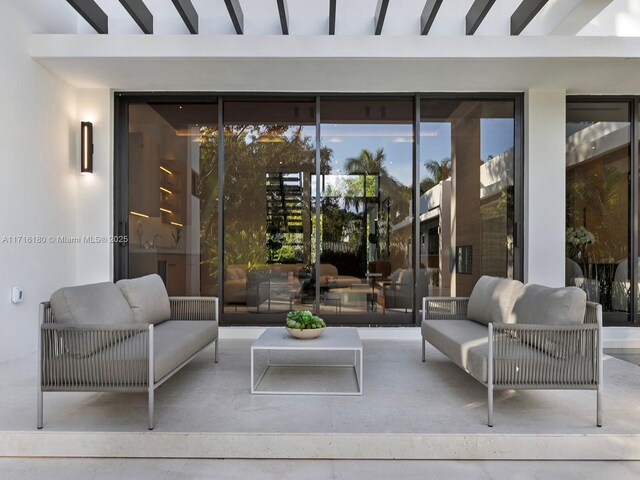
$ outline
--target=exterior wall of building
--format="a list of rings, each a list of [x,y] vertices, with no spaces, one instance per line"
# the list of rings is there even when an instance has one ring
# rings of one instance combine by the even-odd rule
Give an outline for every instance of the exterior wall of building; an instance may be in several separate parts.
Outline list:
[[[113,96],[109,89],[78,89],[78,98],[77,121],[75,126],[79,127],[81,121],[92,121],[94,131],[94,171],[92,175],[78,177],[77,204],[77,235],[110,239],[113,234],[113,130],[114,123],[112,114]],[[79,244],[76,253],[77,270],[76,283],[80,284],[107,281],[112,280],[113,264],[113,245],[111,241]]]
[[[0,143],[2,150],[0,233],[0,258],[0,362],[35,351],[38,304],[61,286],[112,279],[113,249],[110,243],[82,244],[52,243],[49,237],[106,236],[113,234],[113,102],[110,88],[138,88],[145,71],[153,74],[155,83],[147,82],[145,90],[194,89],[253,91],[257,90],[338,91],[526,91],[525,136],[525,280],[559,286],[564,283],[565,127],[565,87],[569,93],[638,93],[634,62],[618,63],[617,83],[607,82],[606,69],[593,69],[588,62],[574,62],[577,71],[564,65],[574,61],[566,58],[540,59],[505,58],[501,61],[482,58],[481,51],[494,48],[494,43],[513,45],[517,56],[525,56],[529,44],[511,39],[454,38],[425,50],[410,37],[419,34],[418,14],[425,0],[406,1],[401,8],[389,8],[382,39],[362,50],[359,35],[371,35],[376,0],[338,1],[337,30],[342,49],[367,52],[368,58],[332,58],[332,40],[296,39],[296,48],[273,60],[273,52],[280,52],[280,27],[274,1],[273,9],[264,9],[265,0],[242,0],[247,36],[263,35],[264,48],[259,51],[249,37],[241,39],[244,58],[237,60],[235,47],[218,49],[208,38],[201,39],[206,48],[228,56],[214,61],[192,62],[189,72],[177,69],[171,78],[152,68],[163,55],[178,55],[192,48],[188,37],[181,50],[179,37],[154,38],[153,57],[138,43],[131,48],[140,56],[101,64],[120,78],[94,89],[78,89],[93,82],[83,72],[100,71],[87,66],[98,57],[88,42],[88,57],[80,54],[75,81],[64,80],[30,57],[31,33],[77,33],[97,35],[65,2],[44,0],[29,2],[15,0],[0,2],[1,34],[0,78],[3,88],[0,95],[4,113],[0,118]],[[579,35],[637,35],[640,31],[640,0],[613,0]],[[327,35],[327,3],[314,0],[290,2],[291,35]],[[445,2],[431,33],[435,36],[464,36],[464,14],[473,0]],[[234,35],[233,27],[222,2],[198,2],[201,35]],[[79,176],[79,125],[84,119],[94,122],[94,175],[85,177]],[[511,0],[497,3],[478,30],[477,36],[508,35],[508,16],[518,2]],[[187,34],[185,26],[173,8],[156,9],[159,2],[148,2],[154,14],[156,34]],[[141,34],[138,28],[117,1],[105,4],[113,33]],[[425,55],[474,50],[479,58],[460,62],[450,53],[453,59],[394,58],[408,47]],[[11,286],[23,287],[24,302],[15,306],[8,300]],[[545,11],[522,34],[544,33]],[[607,329],[621,342],[631,337],[630,329]],[[47,238],[47,243],[17,243],[20,236]],[[571,47],[580,49],[605,55],[589,42]],[[303,57],[314,42],[321,45],[314,50],[321,59]],[[121,64],[142,72],[138,77],[116,67]],[[102,53],[108,58],[112,49],[103,44]],[[626,50],[615,54],[627,58]],[[268,74],[255,74],[266,67]],[[236,42],[235,35],[224,42]]]
[[[0,2],[0,17],[3,21],[0,37],[1,52],[0,59],[0,104],[3,112],[0,116],[0,138],[2,165],[0,184],[2,203],[0,212],[0,361],[21,356],[35,350],[37,341],[38,304],[62,285],[76,283],[76,245],[54,243],[48,237],[76,236],[76,206],[79,172],[76,148],[76,93],[74,88],[31,59],[28,54],[29,34],[42,29],[37,19],[26,15],[10,2]],[[14,286],[22,287],[25,300],[19,304],[11,304],[10,289]]]

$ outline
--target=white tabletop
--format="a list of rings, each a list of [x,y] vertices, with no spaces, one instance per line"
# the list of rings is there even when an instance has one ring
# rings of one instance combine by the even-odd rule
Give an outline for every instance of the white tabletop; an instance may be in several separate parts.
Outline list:
[[[357,328],[348,327],[328,327],[321,336],[315,339],[298,339],[291,337],[284,327],[272,327],[266,329],[264,333],[252,344],[252,348],[261,349],[304,350],[358,350],[362,349],[362,345]]]

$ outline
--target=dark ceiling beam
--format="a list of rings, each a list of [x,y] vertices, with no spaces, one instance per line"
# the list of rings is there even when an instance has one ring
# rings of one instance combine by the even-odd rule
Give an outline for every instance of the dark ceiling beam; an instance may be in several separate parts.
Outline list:
[[[283,36],[284,35],[289,35],[288,9],[286,0],[277,0],[278,9],[281,26]]]
[[[239,0],[225,0],[225,3],[229,12],[231,19],[237,34],[244,34],[244,27],[243,14],[242,10],[240,6]]]
[[[336,12],[337,0],[330,0],[329,5],[329,35],[335,35],[336,17]]]
[[[108,18],[105,12],[98,6],[94,0],[66,0],[99,34],[108,34]]]
[[[548,0],[523,0],[511,17],[510,26],[511,35],[519,35],[533,19],[538,13],[548,2]]]
[[[120,2],[136,23],[145,34],[153,34],[153,16],[145,4],[143,0],[120,0]]]
[[[189,31],[193,34],[198,34],[198,15],[190,0],[171,0],[184,22]]]
[[[437,14],[442,3],[442,0],[427,0],[424,8],[421,15],[421,35],[427,35]]]
[[[389,3],[389,0],[378,0],[374,19],[375,31],[374,30],[375,35],[380,35],[383,27],[385,18]]]
[[[465,18],[466,24],[466,35],[473,35],[491,9],[495,2],[495,0],[475,0]]]

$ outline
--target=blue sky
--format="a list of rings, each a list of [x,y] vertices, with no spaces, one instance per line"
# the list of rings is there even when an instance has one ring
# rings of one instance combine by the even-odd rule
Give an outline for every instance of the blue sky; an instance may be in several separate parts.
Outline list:
[[[411,125],[391,125],[369,124],[365,125],[351,124],[334,125],[330,124],[323,124],[321,129],[322,139],[322,145],[333,150],[332,163],[334,173],[342,169],[347,158],[358,156],[363,148],[374,152],[380,148],[384,149],[386,156],[386,163],[389,173],[402,183],[408,186],[412,185],[412,155],[413,129]]]
[[[412,182],[412,152],[413,130],[412,125],[394,124],[322,124],[322,146],[327,146],[333,150],[332,161],[334,172],[343,168],[346,158],[357,157],[363,148],[373,152],[382,147],[386,154],[386,163],[389,173],[405,185],[410,186]],[[496,156],[513,147],[514,137],[514,121],[510,119],[488,119],[481,119],[481,159],[486,162],[490,156]],[[451,124],[447,122],[422,122],[421,127],[421,166],[428,160],[440,160],[451,155]],[[420,175],[425,175],[423,166]]]

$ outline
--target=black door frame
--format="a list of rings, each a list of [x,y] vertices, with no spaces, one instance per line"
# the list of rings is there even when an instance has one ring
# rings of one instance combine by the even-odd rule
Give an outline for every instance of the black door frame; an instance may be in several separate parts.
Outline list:
[[[616,102],[629,104],[630,140],[630,156],[629,169],[630,173],[628,198],[630,203],[628,213],[629,229],[628,236],[629,248],[628,252],[629,258],[629,267],[630,293],[631,298],[629,322],[627,326],[637,326],[640,322],[638,295],[638,283],[640,279],[640,272],[638,268],[638,261],[632,259],[638,259],[639,249],[639,221],[638,217],[640,213],[638,204],[639,198],[639,178],[640,173],[639,152],[640,106],[640,96],[626,95],[571,95],[566,97],[566,103],[609,103]],[[613,326],[621,326],[618,322]]]
[[[410,99],[414,102],[413,187],[412,199],[414,207],[412,241],[414,270],[420,266],[420,229],[419,214],[416,209],[420,199],[419,189],[421,101],[427,99],[474,100],[512,100],[514,104],[514,233],[514,278],[522,280],[524,261],[524,234],[524,93],[425,93],[403,94],[375,93],[330,93],[310,95],[303,93],[222,93],[200,92],[170,93],[160,92],[114,92],[114,232],[123,236],[128,234],[128,108],[130,104],[151,102],[182,103],[208,103],[217,104],[218,114],[218,132],[224,132],[224,100],[251,100],[314,99],[316,107],[316,182],[320,182],[320,116],[321,100],[328,98],[361,98]],[[218,142],[218,185],[219,189],[218,208],[218,293],[221,324],[235,325],[225,322],[222,315],[224,302],[223,276],[224,246],[224,142]],[[128,243],[114,244],[114,280],[126,278],[128,270]],[[420,275],[414,274],[414,300],[413,325],[419,325],[421,302],[418,292],[423,291],[419,283]],[[316,238],[316,264],[320,261],[320,245]],[[316,216],[319,215],[320,203],[316,202]],[[316,291],[316,304],[320,296]],[[315,269],[319,276],[319,264]],[[637,221],[634,228],[637,232]],[[320,283],[316,282],[317,290]]]

